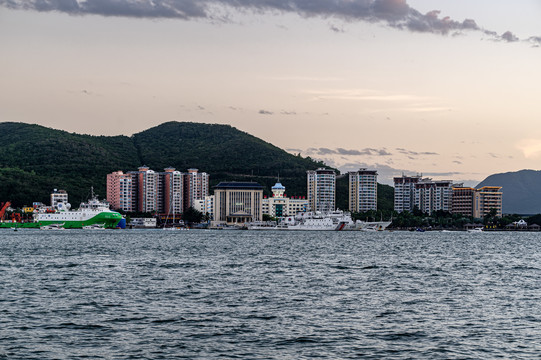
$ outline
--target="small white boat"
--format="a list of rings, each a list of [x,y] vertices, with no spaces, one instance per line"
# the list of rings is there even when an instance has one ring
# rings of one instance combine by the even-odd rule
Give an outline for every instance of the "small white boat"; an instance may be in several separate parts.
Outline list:
[[[483,229],[481,228],[476,228],[472,229],[468,229],[467,231],[471,233],[482,233],[483,231]]]
[[[64,223],[51,223],[53,224],[45,225],[40,227],[40,230],[65,230],[64,225]]]
[[[82,229],[87,230],[105,230],[105,224],[101,224],[95,223],[97,224],[87,225],[82,227]]]

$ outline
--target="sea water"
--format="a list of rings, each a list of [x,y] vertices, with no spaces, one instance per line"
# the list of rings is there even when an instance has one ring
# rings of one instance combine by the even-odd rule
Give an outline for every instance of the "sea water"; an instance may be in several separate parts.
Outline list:
[[[0,233],[0,359],[283,359],[514,359],[541,358],[541,233],[391,232],[353,232],[191,231],[129,230],[89,231],[79,230],[51,231],[3,229]]]

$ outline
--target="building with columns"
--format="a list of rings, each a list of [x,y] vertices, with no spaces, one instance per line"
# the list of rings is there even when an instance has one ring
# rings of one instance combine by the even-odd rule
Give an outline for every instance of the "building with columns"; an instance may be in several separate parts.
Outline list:
[[[249,222],[262,220],[262,208],[263,186],[252,182],[220,182],[214,189],[214,223],[243,224]]]

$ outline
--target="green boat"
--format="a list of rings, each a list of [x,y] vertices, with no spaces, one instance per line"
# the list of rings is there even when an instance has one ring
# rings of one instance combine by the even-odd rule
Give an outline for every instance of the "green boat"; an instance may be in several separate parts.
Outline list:
[[[86,226],[97,224],[103,225],[106,228],[115,228],[122,218],[121,214],[110,209],[108,204],[100,201],[95,196],[88,203],[82,203],[78,210],[72,211],[62,203],[58,203],[58,208],[53,212],[48,212],[44,210],[36,209],[34,216],[34,221],[30,222],[0,222],[0,228],[38,228],[54,224],[62,224],[62,227],[68,229],[80,229]]]

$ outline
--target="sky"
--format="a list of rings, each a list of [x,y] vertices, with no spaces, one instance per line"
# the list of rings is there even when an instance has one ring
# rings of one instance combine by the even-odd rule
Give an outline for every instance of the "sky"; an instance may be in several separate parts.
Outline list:
[[[435,179],[447,179],[473,186],[491,174],[528,169],[540,170],[541,150],[541,1],[535,0],[107,0],[0,0],[0,121],[33,123],[73,132],[97,135],[129,135],[169,121],[229,124],[295,154],[312,157],[347,172],[365,167],[378,170],[380,182],[391,184],[393,176],[420,174]]]

